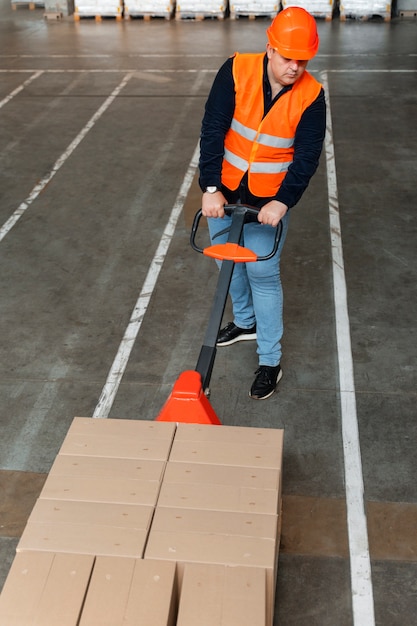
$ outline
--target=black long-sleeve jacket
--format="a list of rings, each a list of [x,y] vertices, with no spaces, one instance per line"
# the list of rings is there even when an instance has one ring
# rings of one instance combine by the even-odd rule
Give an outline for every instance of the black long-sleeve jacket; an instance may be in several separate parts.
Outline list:
[[[221,184],[221,173],[224,150],[224,140],[233,118],[235,103],[235,90],[232,70],[233,56],[222,65],[216,76],[206,103],[202,125],[200,141],[199,183],[203,192],[207,186],[216,186],[222,189],[224,195],[229,203],[234,203],[239,200],[243,203],[259,207],[274,199],[278,200],[291,208],[298,202],[308,185],[318,166],[325,134],[326,122],[326,111],[324,90],[322,89],[316,100],[304,111],[297,128],[294,143],[294,158],[275,197],[259,198],[250,193],[247,182],[247,174],[244,175],[237,190],[231,191]],[[267,74],[267,57],[265,53],[263,86],[264,96],[264,116],[282,95],[291,88],[291,85],[283,88],[273,101],[271,88]]]

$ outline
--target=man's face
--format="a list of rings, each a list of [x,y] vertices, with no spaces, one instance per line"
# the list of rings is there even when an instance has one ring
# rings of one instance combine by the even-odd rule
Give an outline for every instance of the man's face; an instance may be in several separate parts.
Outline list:
[[[268,42],[267,47],[267,54],[269,62],[269,75],[270,79],[284,87],[285,86],[293,84],[300,78],[307,66],[308,62],[307,60],[301,60],[289,59],[282,56]]]

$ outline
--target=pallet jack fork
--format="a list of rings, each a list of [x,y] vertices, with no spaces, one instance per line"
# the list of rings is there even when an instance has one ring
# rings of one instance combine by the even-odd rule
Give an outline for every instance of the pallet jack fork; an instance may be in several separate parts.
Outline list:
[[[198,252],[221,261],[221,267],[214,299],[203,345],[201,349],[195,370],[187,370],[180,374],[169,397],[155,421],[222,425],[208,399],[210,381],[215,359],[217,339],[223,316],[235,263],[263,261],[271,258],[277,251],[281,235],[281,222],[278,226],[272,251],[267,256],[258,256],[252,251],[239,244],[245,222],[256,221],[259,209],[247,205],[237,204],[235,205],[225,205],[225,213],[232,217],[227,243],[212,245],[203,249],[197,246],[195,242],[196,235],[202,214],[201,209],[196,213],[192,227],[190,241],[192,248]],[[225,230],[218,234],[224,234]]]

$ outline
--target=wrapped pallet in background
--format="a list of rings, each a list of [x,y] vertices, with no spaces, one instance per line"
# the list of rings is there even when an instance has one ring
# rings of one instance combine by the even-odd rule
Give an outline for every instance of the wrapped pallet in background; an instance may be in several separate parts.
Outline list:
[[[15,10],[20,6],[25,8],[29,8],[31,10],[45,6],[45,4],[44,0],[11,0],[11,6],[13,10]]]
[[[45,0],[45,13],[44,15],[46,18],[51,17],[55,17],[55,18],[72,15],[74,12],[74,0]]]
[[[282,7],[283,9],[287,8],[291,6],[295,6],[303,8],[313,15],[315,17],[323,18],[329,21],[332,19],[335,6],[336,3],[335,0],[282,0]]]
[[[377,16],[382,17],[385,21],[389,21],[391,18],[392,4],[390,0],[340,0],[340,19],[343,21],[350,17],[351,18],[368,19]]]
[[[175,9],[175,0],[125,0],[124,5],[124,14],[125,18],[129,18],[130,16],[145,17],[163,17],[170,20],[173,17]]]
[[[201,19],[213,17],[219,19],[224,19],[228,5],[227,0],[177,0],[176,7],[176,19],[184,19],[188,18],[195,19]]]
[[[280,8],[280,2],[277,0],[231,0],[230,5],[230,19],[236,19],[240,16],[246,16],[251,17],[264,16],[274,18]]]
[[[123,0],[75,0],[74,15],[74,19],[77,20],[81,17],[94,17],[98,19],[102,17],[114,17],[119,20],[121,20],[123,15]]]

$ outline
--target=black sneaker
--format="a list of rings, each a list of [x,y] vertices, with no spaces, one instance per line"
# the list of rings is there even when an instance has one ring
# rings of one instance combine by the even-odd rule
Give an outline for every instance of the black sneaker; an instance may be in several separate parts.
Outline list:
[[[217,340],[217,346],[227,346],[239,341],[243,341],[252,340],[256,339],[256,325],[249,329],[243,329],[237,326],[233,322],[229,322],[224,328],[220,330]]]
[[[251,398],[261,400],[266,399],[274,393],[277,383],[282,379],[282,371],[280,365],[274,367],[270,366],[261,365],[255,373],[256,377],[249,393]]]

